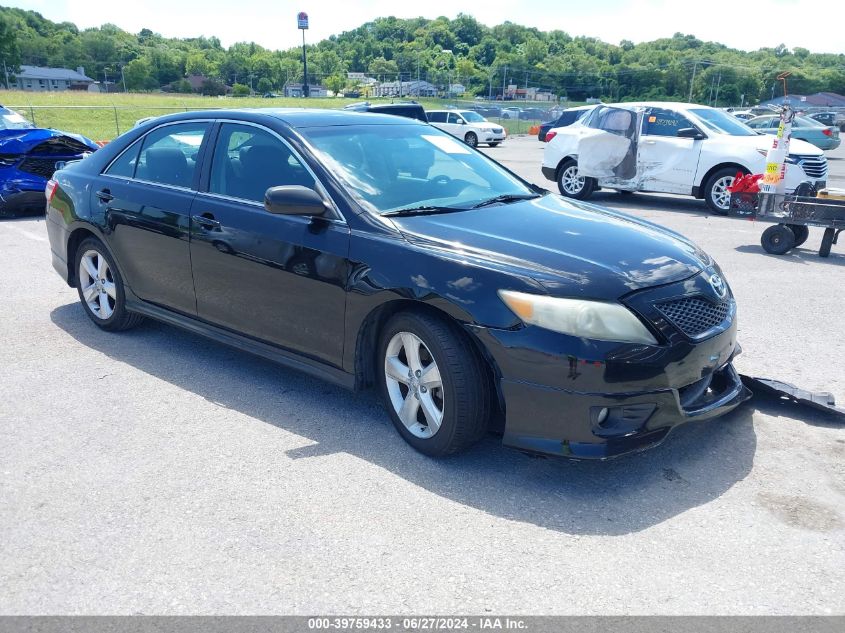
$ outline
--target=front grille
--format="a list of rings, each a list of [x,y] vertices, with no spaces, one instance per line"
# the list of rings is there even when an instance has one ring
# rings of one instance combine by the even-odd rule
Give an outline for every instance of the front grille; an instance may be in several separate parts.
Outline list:
[[[48,179],[52,177],[55,171],[56,159],[38,158],[33,158],[31,157],[26,159],[20,164],[19,169],[26,172],[41,176]]]
[[[828,165],[826,157],[822,156],[806,155],[790,154],[790,156],[805,172],[809,177],[817,179],[825,179],[827,175]]]
[[[658,310],[673,324],[686,335],[692,338],[696,338],[711,329],[723,323],[730,313],[730,298],[718,303],[714,303],[701,297],[686,297],[657,304]]]

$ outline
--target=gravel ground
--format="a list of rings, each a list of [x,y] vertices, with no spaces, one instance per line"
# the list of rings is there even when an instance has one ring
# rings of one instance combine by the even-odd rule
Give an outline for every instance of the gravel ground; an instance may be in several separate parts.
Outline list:
[[[454,459],[434,461],[412,452],[394,432],[373,393],[356,395],[154,322],[122,335],[101,333],[86,319],[75,295],[51,269],[43,219],[0,220],[0,361],[4,370],[0,423],[0,614],[512,613],[517,614],[845,614],[845,429],[830,419],[777,403],[755,402],[718,421],[685,425],[655,450],[606,464],[530,458],[502,448],[494,436]],[[760,225],[709,216],[700,202],[662,196],[601,194],[594,198],[691,235],[719,260],[740,302],[741,370],[833,392],[845,403],[845,369],[841,359],[845,245],[838,245],[828,261],[817,258],[818,230],[803,248],[786,257],[767,257],[759,247]],[[541,144],[530,138],[515,138],[489,152],[540,183]]]

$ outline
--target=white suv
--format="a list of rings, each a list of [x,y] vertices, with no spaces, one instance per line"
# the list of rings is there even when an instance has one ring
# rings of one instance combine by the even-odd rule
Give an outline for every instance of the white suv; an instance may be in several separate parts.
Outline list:
[[[625,191],[657,192],[690,195],[704,200],[716,214],[728,214],[730,194],[727,190],[737,173],[763,173],[773,136],[760,135],[729,114],[713,108],[694,104],[651,102],[599,106],[583,119],[567,127],[553,129],[555,135],[545,148],[542,171],[546,178],[557,182],[561,195],[584,200],[597,188],[604,187]],[[822,151],[809,143],[792,138],[785,179],[786,192],[792,192],[801,181],[810,181],[820,187],[826,182],[828,165]]]
[[[426,112],[430,124],[462,140],[471,147],[475,147],[480,143],[484,143],[494,148],[506,138],[506,131],[502,126],[491,123],[478,113],[470,110],[433,110]]]

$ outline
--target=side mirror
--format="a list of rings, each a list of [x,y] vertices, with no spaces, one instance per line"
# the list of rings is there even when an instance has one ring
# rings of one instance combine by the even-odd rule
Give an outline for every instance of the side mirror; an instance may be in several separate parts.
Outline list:
[[[695,128],[682,128],[677,131],[677,137],[684,138],[690,138],[696,140],[701,140],[707,137],[705,135]]]
[[[322,197],[315,190],[299,185],[286,185],[269,188],[265,193],[264,207],[271,214],[285,215],[322,216],[328,211],[329,207]]]
[[[459,124],[464,125],[466,124],[466,121],[462,119],[461,118],[458,122]]]

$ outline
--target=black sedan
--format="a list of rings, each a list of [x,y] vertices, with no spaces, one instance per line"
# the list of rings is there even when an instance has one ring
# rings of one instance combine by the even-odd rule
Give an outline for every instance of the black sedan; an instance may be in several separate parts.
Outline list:
[[[84,312],[103,331],[127,330],[149,316],[353,389],[376,386],[400,435],[417,450],[439,457],[466,448],[490,430],[504,433],[504,444],[528,451],[584,458],[604,458],[659,443],[680,422],[719,416],[748,397],[731,363],[737,351],[735,301],[715,262],[692,243],[672,232],[616,212],[567,200],[526,183],[491,159],[425,124],[395,116],[319,110],[247,110],[184,113],[157,118],[128,132],[88,158],[58,171],[48,186],[48,228],[54,268],[78,292]]]

